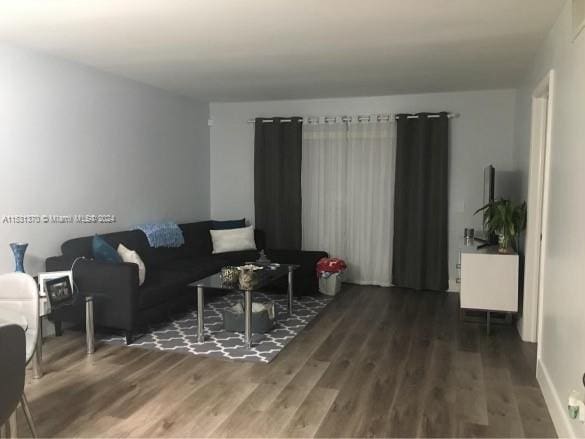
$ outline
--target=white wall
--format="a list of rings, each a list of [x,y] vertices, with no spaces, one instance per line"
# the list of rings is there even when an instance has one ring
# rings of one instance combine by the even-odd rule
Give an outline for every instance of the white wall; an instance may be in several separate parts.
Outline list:
[[[60,253],[60,244],[68,238],[113,230],[123,230],[134,224],[168,218],[181,221],[209,218],[209,154],[208,105],[173,96],[157,89],[82,66],[13,47],[0,46],[0,272],[13,271],[14,265],[8,242],[21,241],[30,242],[24,267],[31,273],[44,270],[44,258]],[[117,218],[116,224],[54,224],[10,225],[2,223],[2,217],[10,214],[114,214]]]
[[[451,120],[450,228],[450,277],[452,281],[456,278],[455,264],[459,239],[465,226],[481,227],[481,219],[472,214],[481,205],[483,194],[483,167],[491,163],[498,171],[499,194],[511,196],[516,167],[514,161],[514,118],[516,94],[514,90],[482,91],[352,98],[226,103],[210,103],[210,113],[213,123],[211,130],[211,216],[217,219],[243,217],[254,219],[253,190],[253,124],[248,124],[247,120],[254,117],[283,116],[357,115],[361,114],[436,111],[448,111],[460,113],[461,117]]]
[[[534,63],[519,92],[518,109],[517,160],[522,171],[523,193],[527,194],[530,138],[530,103],[532,91],[551,68],[555,71],[552,142],[551,151],[548,226],[544,257],[544,274],[543,321],[539,378],[559,435],[585,437],[585,427],[577,421],[570,421],[566,413],[566,402],[571,389],[584,389],[580,379],[585,371],[585,290],[585,239],[583,190],[585,186],[585,32],[572,44],[571,25],[571,3],[568,1],[536,57]]]

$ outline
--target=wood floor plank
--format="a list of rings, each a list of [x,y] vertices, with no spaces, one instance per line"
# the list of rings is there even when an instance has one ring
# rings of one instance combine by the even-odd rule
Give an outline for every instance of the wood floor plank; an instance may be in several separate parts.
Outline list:
[[[386,308],[381,308],[382,314],[373,335],[368,340],[368,344],[365,349],[369,353],[363,358],[366,371],[373,364],[371,374],[365,379],[361,379],[360,374],[364,372],[357,366],[358,375],[350,377],[363,384],[359,392],[354,395],[354,404],[361,416],[354,416],[355,420],[346,424],[344,434],[355,437],[376,436],[385,436],[387,432],[386,418],[398,389],[399,380],[403,372],[402,367],[406,360],[409,337],[412,333],[408,312],[408,304],[403,294],[396,294],[390,299]]]
[[[369,302],[366,302],[364,306],[359,308],[360,312],[348,314],[345,319],[341,321],[336,329],[338,331],[343,331],[346,335],[336,345],[336,349],[333,350],[328,357],[324,357],[322,353],[316,352],[316,357],[320,360],[328,358],[331,364],[317,384],[320,387],[338,389],[344,385],[355,364],[357,356],[364,346],[365,342],[370,334],[370,329],[373,327],[372,322],[376,322],[376,316],[379,311],[384,298],[380,296],[373,296]],[[331,342],[330,338],[325,342]]]
[[[550,415],[548,411],[543,397],[539,389],[531,386],[514,386],[514,393],[517,402],[521,420],[524,431],[527,437],[544,438],[554,437],[556,434]]]
[[[123,346],[99,345],[95,355],[86,355],[83,334],[67,331],[64,336],[47,338],[44,355],[46,376],[35,381],[28,370],[26,389],[40,437],[431,437],[551,437],[556,433],[534,376],[535,346],[521,342],[514,327],[494,327],[493,335],[487,336],[479,324],[461,322],[458,317],[458,295],[450,293],[420,292],[397,288],[386,288],[350,285],[269,364],[238,362]],[[26,437],[28,430],[19,411],[19,429]]]
[[[362,402],[371,400],[371,391],[375,384],[377,368],[381,367],[380,351],[375,350],[385,345],[384,341],[389,335],[387,328],[384,324],[386,311],[385,307],[377,308],[382,316],[378,325],[371,328],[369,334],[359,335],[361,342],[361,347],[353,353],[354,358],[349,362],[349,366],[343,372],[340,382],[342,386],[330,410],[317,433],[317,436],[353,436],[359,427],[359,420],[369,413],[368,407]]]
[[[257,436],[253,430],[247,428],[248,423],[252,420],[263,415],[268,407],[273,403],[284,387],[285,385],[260,383],[238,406],[234,411],[232,415],[222,423],[211,433],[210,437],[246,437]]]
[[[480,353],[480,333],[483,329],[479,324],[462,322],[459,322],[458,341],[458,350],[463,351],[475,353]]]
[[[527,361],[526,353],[525,349],[530,349],[529,346],[535,344],[529,343],[524,343],[519,347],[517,343],[517,333],[511,328],[502,328],[498,337],[507,365],[513,384],[517,386],[525,386],[538,387],[538,383],[536,379],[536,361]],[[527,367],[529,368],[527,372]]]
[[[408,354],[399,389],[389,413],[389,422],[387,435],[397,437],[412,437],[416,436],[420,422],[423,403],[423,392],[425,388],[425,381],[429,371],[430,357],[432,350],[432,331],[434,320],[434,307],[437,297],[428,293],[423,293],[425,300],[418,303],[419,311],[416,318],[413,322],[414,326],[414,334],[410,343]]]
[[[247,363],[239,367],[232,363],[223,361],[219,362],[213,370],[209,370],[208,366],[205,361],[197,362],[189,361],[181,363],[182,367],[174,370],[172,374],[162,378],[158,385],[160,392],[156,398],[148,399],[146,404],[131,418],[110,432],[113,436],[122,436],[145,437],[170,435],[182,431],[194,422],[194,412],[199,416],[205,415],[200,407],[204,406],[210,411],[211,417],[216,411],[216,405],[226,400],[231,404],[236,404],[257,386],[244,379],[240,379],[240,374],[251,368],[253,364]],[[145,419],[149,421],[138,425],[133,422],[133,418]],[[227,398],[232,392],[235,397]]]
[[[430,369],[427,376],[426,383],[423,393],[423,406],[417,433],[417,437],[453,437],[457,432],[456,405],[455,372],[453,365],[454,361],[454,351],[447,342],[440,340],[433,340],[430,362]]]
[[[456,413],[460,423],[464,423],[477,424],[487,426],[488,422],[487,404],[485,396],[485,392],[482,361],[479,352],[470,352],[462,350],[455,353],[455,365],[456,399]]]
[[[513,392],[511,379],[509,370],[504,368],[484,367],[484,377],[488,415],[488,431],[490,436],[495,437],[524,437],[525,435],[517,402]]]
[[[313,360],[308,360],[292,379],[282,389],[271,404],[263,410],[263,415],[250,420],[249,423],[249,428],[260,436],[265,437],[274,437],[278,436],[283,427],[289,423],[297,410],[301,405],[329,365],[330,363]]]
[[[278,436],[283,437],[293,437],[297,438],[314,437],[323,420],[329,411],[339,392],[338,390],[318,387],[314,387],[302,403],[296,410],[292,418],[282,429]]]

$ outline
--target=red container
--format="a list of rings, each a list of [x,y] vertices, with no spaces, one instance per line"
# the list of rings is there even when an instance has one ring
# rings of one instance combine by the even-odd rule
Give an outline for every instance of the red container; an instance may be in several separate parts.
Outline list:
[[[337,258],[322,258],[317,262],[316,269],[318,275],[325,272],[332,273],[339,273],[343,271],[347,268],[345,261]]]

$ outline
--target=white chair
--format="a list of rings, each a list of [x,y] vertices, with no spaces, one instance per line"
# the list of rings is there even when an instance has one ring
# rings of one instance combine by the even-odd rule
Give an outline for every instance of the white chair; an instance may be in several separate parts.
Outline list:
[[[37,285],[34,279],[30,275],[23,273],[10,273],[0,275],[0,321],[7,323],[14,323],[22,327],[25,331],[26,345],[26,365],[30,362],[35,352],[37,341],[39,334],[40,320],[39,315],[39,298]],[[25,394],[23,391],[20,400],[25,416],[33,437],[37,437],[36,430]]]

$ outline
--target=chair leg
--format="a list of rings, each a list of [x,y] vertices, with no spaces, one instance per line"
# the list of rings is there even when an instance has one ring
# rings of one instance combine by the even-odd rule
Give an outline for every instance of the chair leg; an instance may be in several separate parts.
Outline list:
[[[125,333],[125,337],[126,345],[128,345],[132,344],[134,338],[133,331],[126,331]]]
[[[24,392],[23,393],[21,397],[21,403],[25,417],[33,438],[37,438],[38,437],[35,425],[32,416],[28,402]]]

